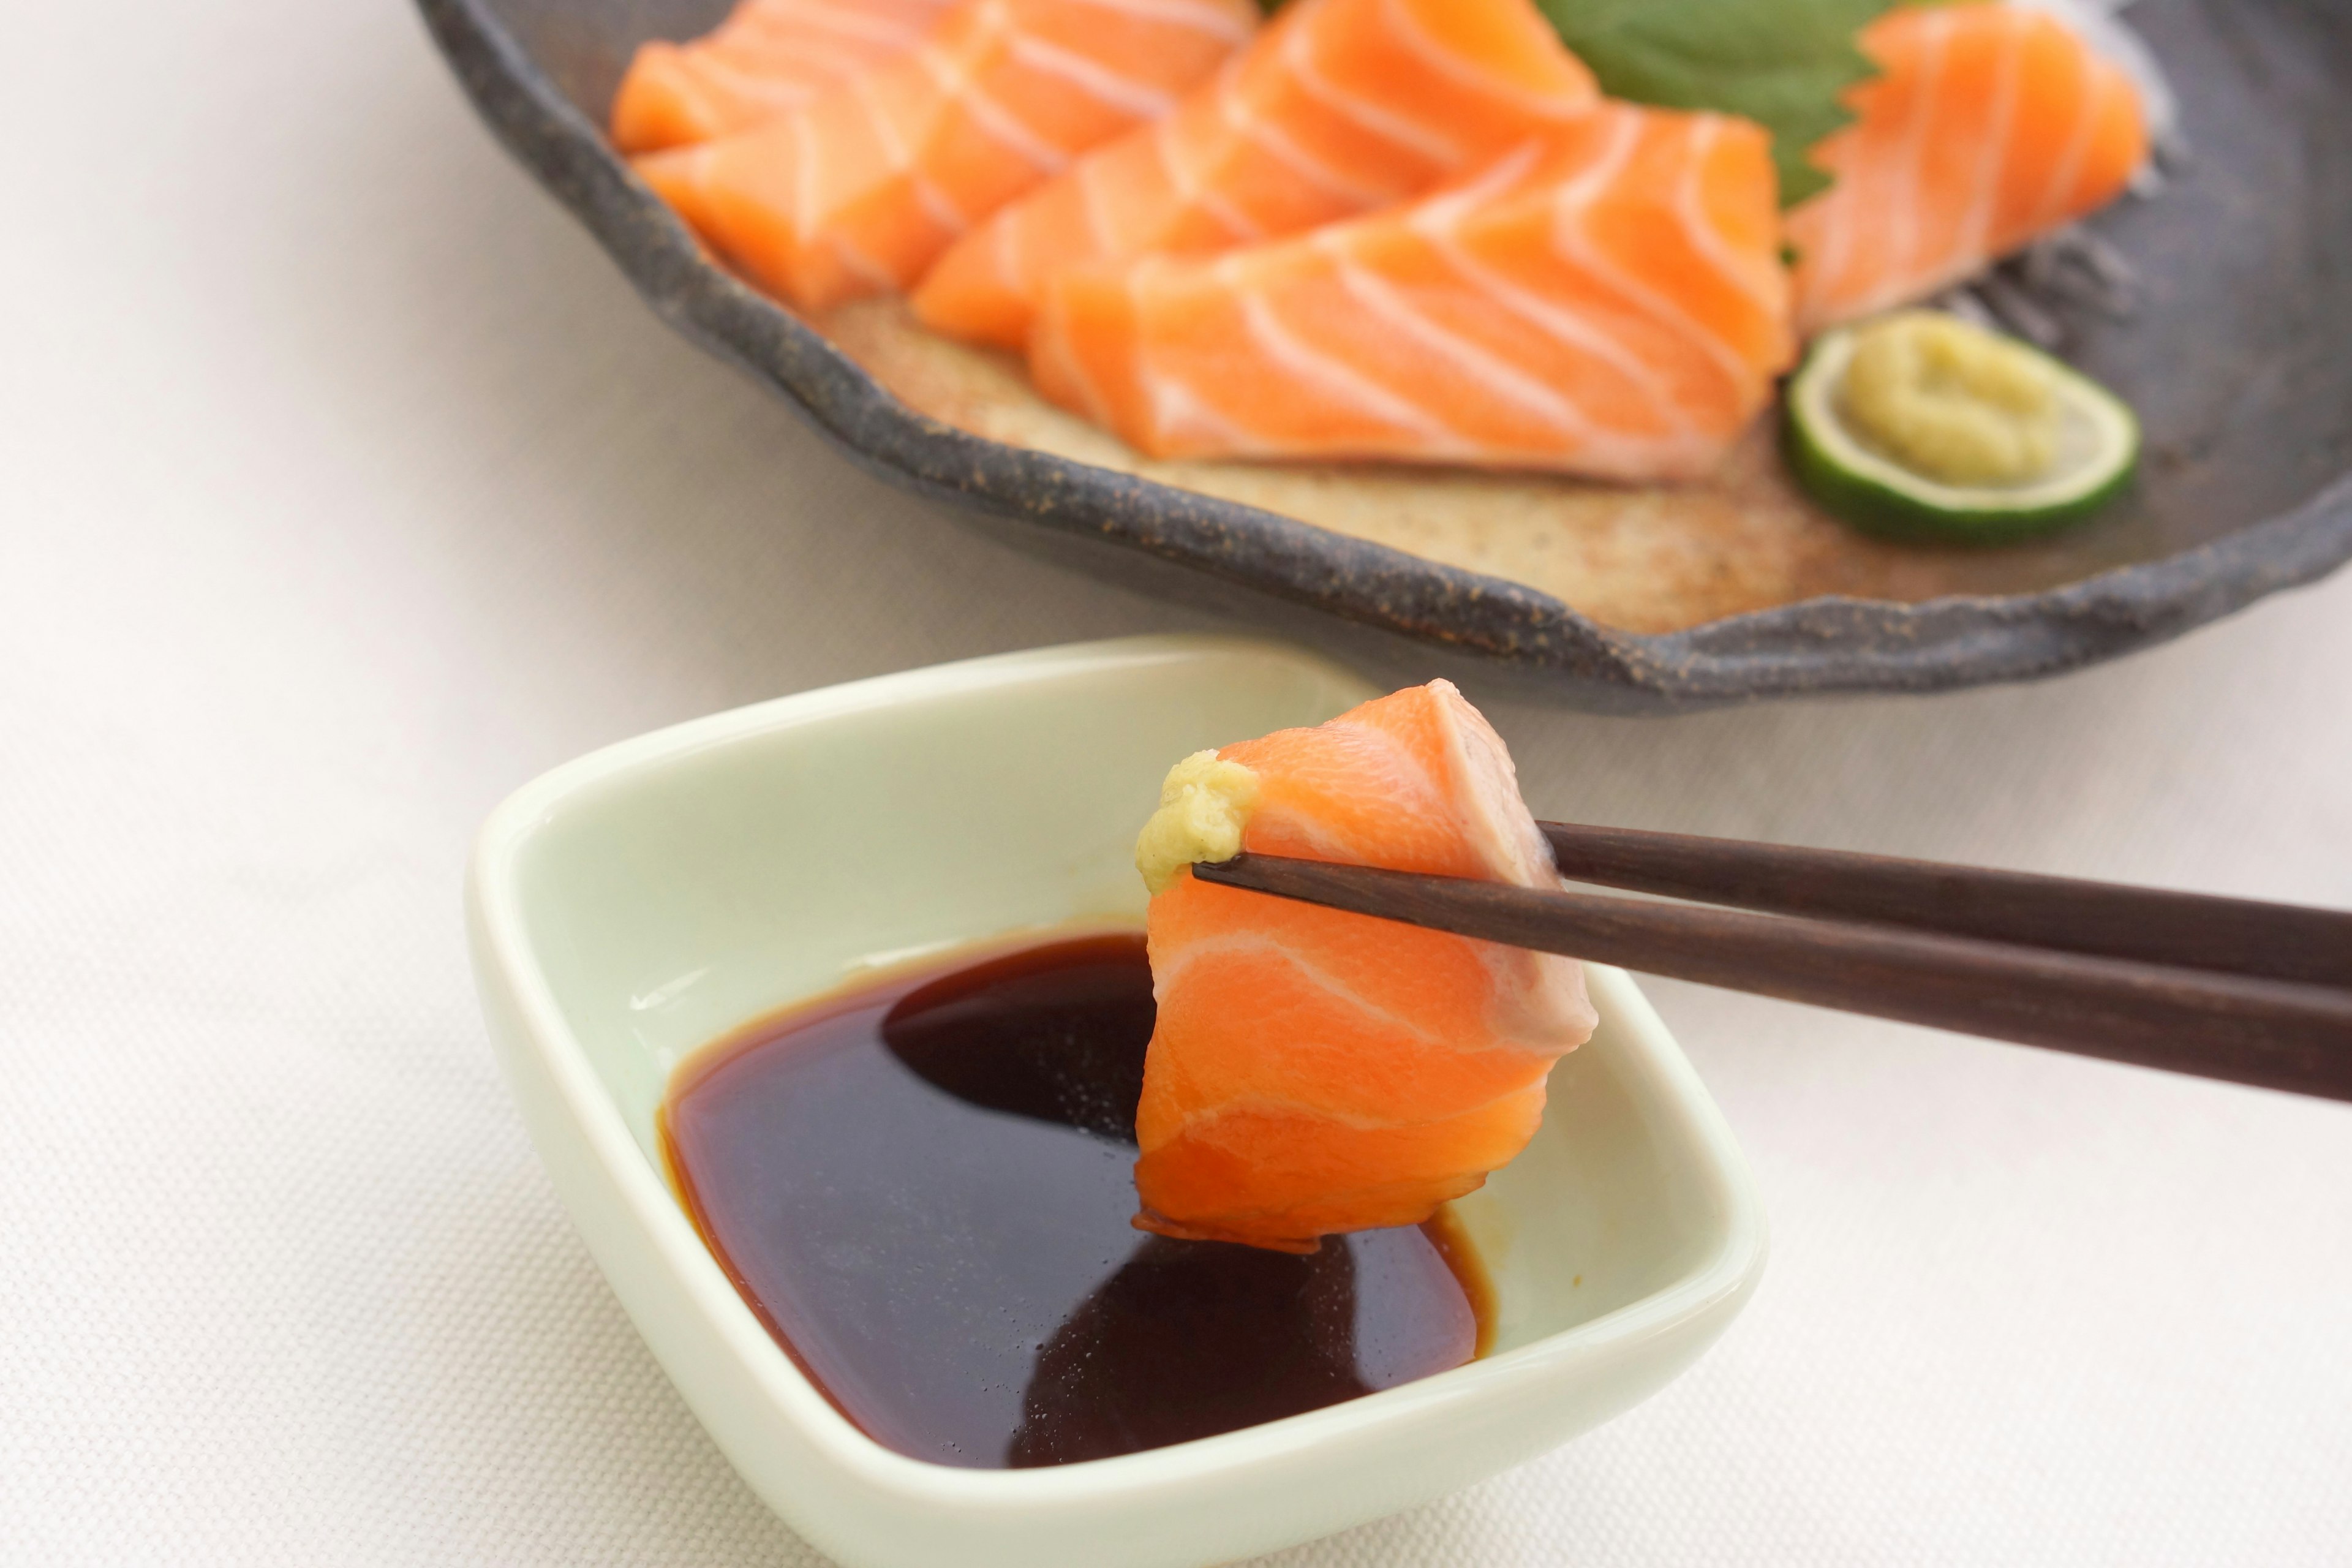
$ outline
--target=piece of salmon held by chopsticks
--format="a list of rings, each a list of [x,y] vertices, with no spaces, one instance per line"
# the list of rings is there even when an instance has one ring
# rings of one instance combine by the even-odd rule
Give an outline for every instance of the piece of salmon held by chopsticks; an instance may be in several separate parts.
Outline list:
[[[911,49],[947,9],[951,0],[746,0],[711,34],[684,44],[653,40],[638,48],[617,90],[611,114],[612,140],[624,153],[645,153],[706,141],[763,122],[807,101],[837,82],[872,68]]]
[[[1040,390],[1155,457],[1377,458],[1544,469],[1621,479],[1685,478],[1706,472],[1762,406],[1792,351],[1768,134],[1751,121],[1607,103],[1424,199],[1286,241],[1202,258],[1147,257],[1119,268],[1063,273],[1048,283],[1031,348],[1031,369]]]
[[[1551,1065],[1589,1037],[1595,1022],[1576,962],[1204,882],[1178,870],[1149,904],[1148,943],[1158,1009],[1138,1114],[1139,1227],[1169,1235],[1307,1252],[1325,1234],[1421,1222],[1516,1155],[1538,1127]],[[1223,748],[1214,757],[1255,775],[1240,844],[1251,851],[1555,889],[1560,885],[1549,851],[1523,802],[1502,740],[1451,684],[1442,679],[1374,700],[1315,729],[1290,730]],[[1181,763],[1162,801],[1178,795],[1178,779],[1209,759]]]
[[[1076,266],[1160,251],[1211,251],[1292,234],[1406,199],[1563,120],[1597,98],[1593,78],[1528,0],[1294,0],[1255,42],[1166,117],[1102,147],[956,243],[926,278],[912,300],[919,319],[946,334],[1015,349],[1024,346],[1039,288],[1046,275]]]
[[[1094,145],[1167,110],[1254,31],[1255,13],[1249,0],[961,0],[908,54],[836,86],[797,110],[745,132],[635,160],[635,169],[715,250],[761,287],[808,310],[909,285],[952,239]]]
[[[1972,4],[1897,8],[1864,30],[1860,46],[1885,73],[1854,88],[1847,100],[1859,118],[1816,146],[1813,160],[1835,176],[1834,185],[1789,214],[1789,238],[1798,252],[1795,312],[1805,334],[1928,296],[1982,269],[1988,263],[2114,200],[2148,155],[2148,137],[2139,98],[2128,77],[2053,16],[2021,5]]]

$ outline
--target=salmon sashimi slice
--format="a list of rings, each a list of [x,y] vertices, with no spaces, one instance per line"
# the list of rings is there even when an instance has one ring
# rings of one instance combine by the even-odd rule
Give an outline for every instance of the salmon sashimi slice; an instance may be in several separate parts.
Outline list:
[[[639,47],[619,86],[611,113],[612,140],[624,153],[637,153],[706,141],[761,123],[807,101],[828,87],[907,52],[944,13],[951,0],[746,0],[712,33],[687,44],[651,41]]]
[[[1250,0],[961,0],[908,54],[835,87],[802,107],[745,132],[635,159],[636,171],[721,255],[757,283],[806,310],[908,286],[953,238],[1097,142],[1165,111],[1255,29]]]
[[[1024,347],[1041,282],[1054,271],[1156,251],[1212,251],[1293,234],[1413,196],[1565,119],[1598,97],[1593,78],[1528,0],[1295,0],[1255,43],[1166,116],[1091,153],[1067,172],[997,214],[947,251],[912,299],[919,320],[946,334],[1015,349]]]
[[[1860,46],[1884,73],[1857,86],[1847,100],[1858,119],[1819,143],[1812,155],[1836,184],[1788,215],[1789,238],[1797,250],[1796,315],[1806,334],[1930,295],[1979,271],[1991,261],[2114,199],[2147,159],[2149,142],[2140,98],[2128,75],[2050,13],[2021,5],[1971,4],[1894,9],[1863,31]]]
[[[1768,133],[1748,121],[1603,102],[1468,177],[1416,202],[1279,242],[1205,258],[1147,257],[1123,266],[1061,273],[1048,283],[1030,350],[1038,389],[1155,457],[1385,458],[1548,469],[1622,479],[1682,478],[1706,472],[1762,405],[1792,353]]]
[[[1160,882],[1148,910],[1148,944],[1158,1008],[1138,1115],[1139,1227],[1167,1235],[1308,1252],[1326,1233],[1422,1222],[1516,1155],[1538,1127],[1551,1065],[1589,1037],[1595,1021],[1576,962],[1211,884],[1165,862],[1154,834],[1222,789],[1242,848],[1258,852],[1549,888],[1560,886],[1547,847],[1519,795],[1512,763],[1499,736],[1448,681],[1378,698],[1318,728],[1284,731],[1180,763],[1138,853],[1148,879]],[[1214,833],[1195,838],[1196,858],[1232,853]]]

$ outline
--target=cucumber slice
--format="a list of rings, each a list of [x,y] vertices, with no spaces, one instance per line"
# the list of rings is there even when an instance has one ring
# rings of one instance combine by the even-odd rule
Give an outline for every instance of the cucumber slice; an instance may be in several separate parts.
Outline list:
[[[2140,447],[2139,426],[2130,408],[2105,389],[2050,356],[2026,349],[2045,366],[2061,408],[2058,457],[2048,475],[2021,485],[1957,486],[1925,476],[1868,445],[1853,432],[1842,409],[1841,391],[1856,343],[1856,328],[1841,328],[1819,338],[1789,387],[1785,404],[1788,460],[1801,485],[1831,512],[1864,531],[1907,541],[1996,544],[2037,536],[2085,518],[2115,499],[2131,481]]]

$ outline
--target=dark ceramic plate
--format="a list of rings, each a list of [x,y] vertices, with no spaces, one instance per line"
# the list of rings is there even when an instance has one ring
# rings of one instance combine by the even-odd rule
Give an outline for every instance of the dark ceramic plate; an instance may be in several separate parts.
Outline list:
[[[598,129],[624,64],[642,39],[694,36],[723,15],[727,0],[419,0],[432,30],[478,109],[510,150],[592,230],[656,309],[695,340],[771,384],[856,460],[895,483],[959,504],[1007,540],[1171,596],[1209,602],[1380,663],[1500,674],[1580,708],[1655,711],[1808,692],[1938,689],[2057,672],[2171,637],[2278,589],[2314,580],[2352,556],[2352,16],[2346,0],[2142,0],[2130,11],[2179,89],[2192,157],[2159,200],[2120,204],[2098,223],[2142,276],[2145,302],[2128,320],[2068,316],[2068,356],[2133,401],[2147,430],[2144,478],[2129,501],[2088,527],[2032,547],[1902,554],[1831,531],[1834,592],[1647,634],[1601,625],[1545,592],[1195,491],[973,435],[910,409],[822,334],[716,268],[612,153]],[[1714,547],[1726,576],[1740,568],[1736,530]]]

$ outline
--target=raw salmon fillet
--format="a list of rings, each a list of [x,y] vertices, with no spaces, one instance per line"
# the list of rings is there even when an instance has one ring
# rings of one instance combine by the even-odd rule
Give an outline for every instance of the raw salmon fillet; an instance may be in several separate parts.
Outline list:
[[[632,154],[705,141],[758,124],[799,105],[844,79],[864,72],[911,48],[947,8],[951,0],[746,0],[712,33],[687,44],[651,41],[639,47],[618,89],[611,114],[613,142],[622,152]]]
[[[1789,214],[1789,240],[1799,250],[1795,311],[1806,333],[1928,296],[2045,233],[2115,199],[2147,156],[2148,139],[2138,95],[2127,76],[2049,13],[2017,5],[1975,4],[1892,10],[1862,32],[1860,46],[1885,73],[1856,87],[1847,100],[1859,118],[1816,146],[1813,160],[1835,176],[1834,185]]]
[[[1745,120],[1606,103],[1420,201],[1289,239],[1202,258],[1158,257],[1057,275],[1047,284],[1029,356],[1039,390],[1155,457],[1385,458],[1548,469],[1622,479],[1683,478],[1706,472],[1762,405],[1792,352],[1768,134]]]
[[[1294,0],[1255,42],[1166,116],[1094,151],[1067,172],[998,213],[947,251],[913,297],[917,317],[940,332],[1009,348],[1024,348],[1042,279],[1069,267],[1160,251],[1211,251],[1292,234],[1409,198],[1562,121],[1598,97],[1593,79],[1528,0]]]
[[[1551,1065],[1588,1037],[1595,1022],[1576,962],[1202,882],[1183,870],[1150,900],[1147,936],[1158,1008],[1138,1118],[1139,1227],[1168,1235],[1309,1252],[1324,1234],[1421,1222],[1516,1155],[1538,1127]],[[1246,850],[1555,889],[1559,883],[1498,735],[1449,682],[1439,680],[1369,702],[1318,728],[1283,731],[1217,752],[1257,774],[1259,798],[1242,832]]]
[[[961,0],[908,54],[837,85],[804,105],[748,132],[635,159],[636,170],[719,253],[759,284],[806,310],[908,286],[965,230],[1096,143],[1166,110],[1255,30],[1250,0]]]

